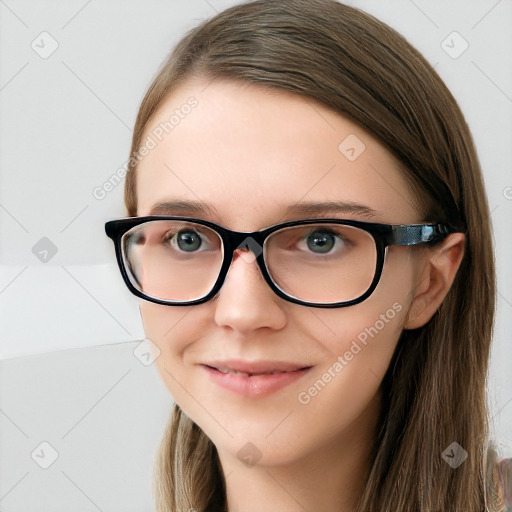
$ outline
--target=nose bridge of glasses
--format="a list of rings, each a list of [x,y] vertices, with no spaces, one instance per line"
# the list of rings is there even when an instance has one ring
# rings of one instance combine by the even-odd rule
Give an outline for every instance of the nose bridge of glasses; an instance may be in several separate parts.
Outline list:
[[[239,250],[244,252],[247,256],[245,259],[249,262],[259,257],[263,251],[264,234],[261,232],[241,232],[226,230],[227,239],[229,244],[230,252],[227,256],[233,259],[235,251]]]
[[[265,267],[262,256],[263,250],[263,244],[265,237],[264,233],[260,232],[240,232],[224,229],[222,235],[224,247],[224,259],[219,278],[221,283],[224,283],[234,262],[239,259],[248,264],[256,262],[257,266],[262,275],[266,280],[266,275]]]

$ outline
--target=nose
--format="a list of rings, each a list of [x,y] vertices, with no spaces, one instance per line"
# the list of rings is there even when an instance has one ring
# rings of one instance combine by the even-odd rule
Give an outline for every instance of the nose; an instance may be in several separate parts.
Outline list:
[[[286,324],[286,316],[283,307],[284,300],[277,296],[268,285],[264,279],[252,252],[247,250],[236,249],[233,255],[233,259],[224,282],[220,290],[213,300],[215,304],[215,323],[221,327],[227,327],[244,334],[265,327],[273,329],[282,329]]]

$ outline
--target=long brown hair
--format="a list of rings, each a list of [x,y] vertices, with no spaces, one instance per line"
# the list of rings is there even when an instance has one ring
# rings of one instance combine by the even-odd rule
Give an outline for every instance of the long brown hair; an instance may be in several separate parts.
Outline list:
[[[315,99],[365,128],[386,146],[396,158],[421,207],[425,221],[453,223],[466,233],[465,255],[449,294],[432,319],[424,327],[403,332],[381,386],[383,401],[381,427],[357,510],[361,512],[406,511],[424,512],[451,511],[475,512],[499,510],[498,499],[491,473],[496,454],[488,438],[486,380],[495,306],[495,274],[489,212],[480,167],[471,134],[454,97],[428,62],[398,32],[364,12],[331,0],[258,0],[231,7],[186,33],[165,61],[142,101],[135,125],[124,193],[128,216],[137,216],[136,156],[148,121],[171,91],[189,78],[200,77],[208,81],[218,78],[255,83]],[[155,466],[155,495],[158,512],[227,510],[225,488],[216,448],[200,428],[175,405]],[[455,441],[469,454],[465,462],[455,470],[442,459],[442,452]]]

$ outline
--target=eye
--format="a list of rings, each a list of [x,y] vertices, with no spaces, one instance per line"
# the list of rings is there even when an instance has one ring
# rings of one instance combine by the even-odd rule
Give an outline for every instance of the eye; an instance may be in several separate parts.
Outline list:
[[[323,254],[327,253],[335,246],[336,240],[336,235],[330,232],[320,230],[316,230],[306,236],[307,242],[307,246],[311,251]]]
[[[345,251],[353,245],[351,238],[349,237],[350,233],[346,233],[343,229],[329,228],[319,227],[302,234],[296,242],[296,248],[306,254],[331,255],[337,255],[341,256]]]
[[[164,238],[164,241],[169,241],[173,248],[177,248],[182,251],[189,252],[193,252],[197,250],[201,247],[202,241],[200,234],[195,231],[191,230],[183,230],[173,235],[172,233]]]

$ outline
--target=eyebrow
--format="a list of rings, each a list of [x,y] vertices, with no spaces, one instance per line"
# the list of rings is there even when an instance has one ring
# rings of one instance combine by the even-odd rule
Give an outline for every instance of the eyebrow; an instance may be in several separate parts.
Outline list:
[[[288,207],[286,211],[287,214],[298,214],[311,216],[313,217],[322,215],[341,214],[357,214],[366,217],[378,217],[382,213],[368,206],[352,202],[338,201],[317,202],[299,202]]]
[[[205,215],[217,215],[217,209],[212,205],[207,203],[196,201],[191,201],[176,200],[172,201],[168,201],[156,203],[150,210],[149,215],[173,215],[177,214],[193,216],[202,214]]]
[[[355,214],[370,218],[378,217],[382,213],[365,205],[352,202],[338,201],[327,201],[325,202],[299,202],[288,206],[285,211],[285,215],[303,215],[312,217],[323,216],[328,216],[334,214]],[[151,209],[149,215],[177,215],[192,216],[203,215],[218,216],[217,209],[212,204],[196,201],[174,200],[156,203]]]

